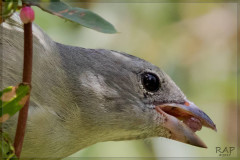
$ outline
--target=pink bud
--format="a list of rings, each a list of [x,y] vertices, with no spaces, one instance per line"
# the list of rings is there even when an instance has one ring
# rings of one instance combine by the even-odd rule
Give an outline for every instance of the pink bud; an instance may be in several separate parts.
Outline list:
[[[26,24],[34,21],[35,15],[34,14],[34,10],[30,7],[26,6],[22,8],[20,13],[20,17],[23,23]]]

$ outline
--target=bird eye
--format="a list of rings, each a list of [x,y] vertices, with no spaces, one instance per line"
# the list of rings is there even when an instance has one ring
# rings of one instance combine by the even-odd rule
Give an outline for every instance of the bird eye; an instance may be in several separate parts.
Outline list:
[[[147,91],[154,92],[158,91],[159,87],[160,89],[160,84],[158,76],[152,73],[143,73],[142,76],[142,83],[144,87]]]

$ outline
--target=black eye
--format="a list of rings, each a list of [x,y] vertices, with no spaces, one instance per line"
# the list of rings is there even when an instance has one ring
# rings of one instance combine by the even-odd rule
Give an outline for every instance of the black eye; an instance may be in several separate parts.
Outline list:
[[[160,88],[160,84],[158,76],[152,73],[143,73],[142,76],[142,83],[144,87],[147,91],[154,92],[155,92]]]

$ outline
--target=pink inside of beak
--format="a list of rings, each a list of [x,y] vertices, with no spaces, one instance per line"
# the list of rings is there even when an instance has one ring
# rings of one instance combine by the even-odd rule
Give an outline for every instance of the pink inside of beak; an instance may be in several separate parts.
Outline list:
[[[183,122],[184,123],[193,131],[195,132],[201,130],[202,126],[201,121],[198,119],[194,117],[189,117],[191,118],[184,119]]]
[[[159,109],[166,113],[167,114],[168,114],[175,117],[181,121],[186,125],[194,132],[201,130],[202,126],[202,124],[201,120],[196,117],[194,117],[190,112],[186,112],[188,111],[182,109],[169,106],[163,106],[159,108],[157,109]],[[186,101],[184,105],[188,106],[191,105],[187,102]]]

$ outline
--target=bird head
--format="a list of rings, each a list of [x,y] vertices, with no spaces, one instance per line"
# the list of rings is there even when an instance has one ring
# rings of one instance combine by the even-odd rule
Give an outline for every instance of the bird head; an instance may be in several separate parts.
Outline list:
[[[210,118],[193,103],[188,100],[184,94],[179,88],[164,71],[148,62],[139,58],[120,52],[101,49],[97,50],[92,50],[75,47],[71,47],[66,50],[66,46],[58,44],[65,61],[71,62],[66,65],[71,77],[75,77],[73,82],[74,86],[72,89],[74,93],[77,104],[81,107],[81,117],[88,129],[94,130],[95,139],[99,141],[120,140],[141,139],[151,137],[163,137],[179,141],[185,143],[206,148],[206,146],[195,133],[198,130],[203,126],[216,130],[215,125]],[[68,56],[71,51],[73,56]],[[74,71],[69,68],[75,68]]]

